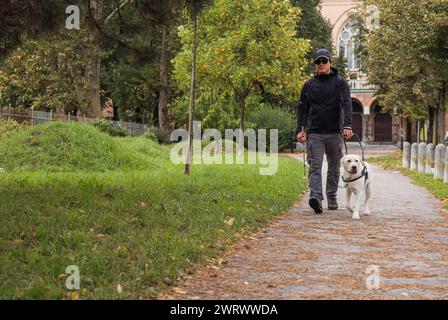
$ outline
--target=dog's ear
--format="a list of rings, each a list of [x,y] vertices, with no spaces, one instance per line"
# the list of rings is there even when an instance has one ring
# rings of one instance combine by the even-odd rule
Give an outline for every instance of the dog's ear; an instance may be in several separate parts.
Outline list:
[[[346,156],[343,156],[340,161],[340,165],[344,165],[343,164],[346,158]]]

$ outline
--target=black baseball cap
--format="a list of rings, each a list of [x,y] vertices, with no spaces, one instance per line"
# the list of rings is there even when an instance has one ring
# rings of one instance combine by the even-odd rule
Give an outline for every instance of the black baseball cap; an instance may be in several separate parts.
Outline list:
[[[314,58],[314,62],[321,58],[326,58],[328,60],[332,60],[330,52],[326,49],[320,49],[316,51]]]

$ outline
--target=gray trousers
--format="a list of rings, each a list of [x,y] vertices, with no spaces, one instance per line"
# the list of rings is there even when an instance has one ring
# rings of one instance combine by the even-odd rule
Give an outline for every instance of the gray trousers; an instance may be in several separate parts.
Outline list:
[[[307,137],[307,162],[309,166],[309,174],[308,176],[310,192],[310,198],[315,198],[323,200],[322,181],[322,168],[324,153],[327,155],[328,168],[326,186],[326,190],[327,198],[335,198],[337,193],[340,173],[340,160],[343,156],[343,141],[340,133],[328,134],[309,133]]]

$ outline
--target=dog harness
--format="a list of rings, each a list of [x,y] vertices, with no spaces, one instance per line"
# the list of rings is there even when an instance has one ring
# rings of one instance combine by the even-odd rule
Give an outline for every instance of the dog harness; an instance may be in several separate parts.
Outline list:
[[[366,184],[368,177],[368,175],[367,166],[366,166],[363,164],[364,167],[362,171],[360,176],[356,178],[352,179],[346,179],[342,176],[341,175],[342,180],[347,184],[343,187],[338,186],[341,188],[346,188],[350,182],[353,182],[358,180],[362,178],[362,177],[366,177],[365,178],[364,184]]]

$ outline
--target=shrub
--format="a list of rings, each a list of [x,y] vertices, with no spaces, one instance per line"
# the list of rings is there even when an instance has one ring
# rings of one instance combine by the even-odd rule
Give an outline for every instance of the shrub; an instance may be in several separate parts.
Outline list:
[[[247,117],[247,121],[255,124],[256,129],[266,129],[268,134],[266,140],[268,150],[270,142],[269,129],[278,129],[279,146],[278,146],[279,150],[285,149],[290,147],[292,135],[295,133],[296,127],[296,122],[293,117],[292,113],[280,108],[275,108],[264,105],[260,105],[258,108],[248,113]]]
[[[164,129],[156,128],[153,132],[156,137],[158,142],[162,144],[169,144],[170,142],[170,133],[168,130]]]
[[[6,120],[0,119],[0,140],[9,136],[13,133],[17,131],[21,128],[22,128],[22,125],[18,124],[16,121],[12,120]]]
[[[101,119],[96,122],[93,125],[101,131],[106,133],[110,135],[111,136],[125,137],[127,134],[127,129],[120,126],[115,126],[113,123],[108,121],[104,119]]]
[[[144,137],[152,141],[158,142],[158,138],[157,137],[152,129],[149,129],[145,132]]]

